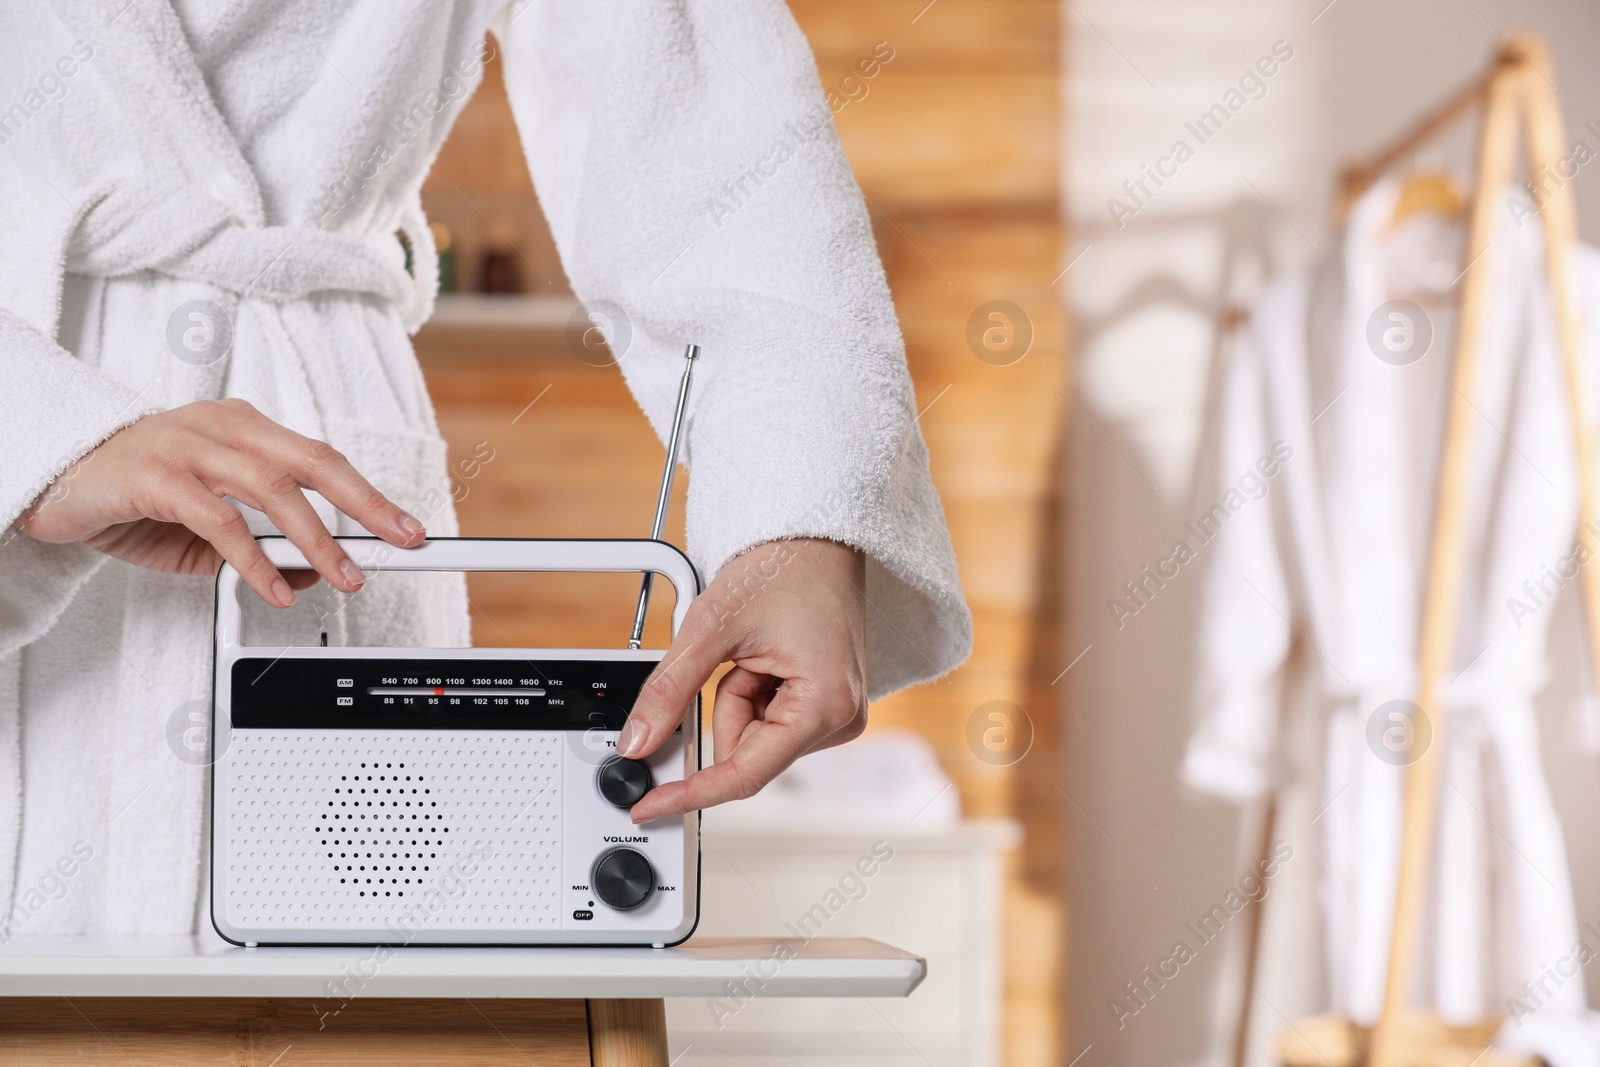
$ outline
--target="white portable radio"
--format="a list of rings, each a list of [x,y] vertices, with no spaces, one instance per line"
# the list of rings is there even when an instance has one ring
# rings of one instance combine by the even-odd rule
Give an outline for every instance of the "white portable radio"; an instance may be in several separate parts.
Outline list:
[[[676,635],[700,582],[683,553],[660,540],[695,351],[691,345],[651,540],[434,539],[388,555],[384,570],[644,572],[632,638],[627,649],[256,647],[241,644],[240,575],[224,565],[217,581],[212,783],[211,912],[216,931],[235,944],[671,945],[686,940],[698,922],[699,812],[633,825],[629,808],[655,785],[683,779],[699,767],[699,698],[672,737],[644,761],[616,755],[616,739],[646,678],[664,653],[639,648],[652,574],[664,575],[677,591],[671,630]],[[278,568],[306,568],[306,558],[285,538],[263,538],[260,546]],[[339,538],[351,551],[375,539]]]

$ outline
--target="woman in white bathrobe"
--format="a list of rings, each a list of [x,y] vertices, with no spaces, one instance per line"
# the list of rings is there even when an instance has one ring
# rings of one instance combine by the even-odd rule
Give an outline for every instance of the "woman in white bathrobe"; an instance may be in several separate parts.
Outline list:
[[[400,547],[454,532],[443,446],[409,339],[431,312],[437,265],[418,197],[426,171],[480,74],[491,31],[529,163],[570,281],[580,298],[619,305],[633,332],[620,367],[653,425],[665,427],[686,340],[704,348],[687,438],[689,554],[712,582],[633,716],[625,743],[641,754],[660,744],[715,667],[734,660],[713,709],[717,765],[641,801],[641,819],[749,795],[800,754],[856,735],[869,698],[951,669],[970,646],[970,625],[919,433],[901,341],[863,203],[835,137],[807,45],[780,0],[321,5],[308,0],[58,0],[0,10],[0,436],[7,450],[0,481],[0,829],[0,938],[22,933],[181,933],[196,928],[206,772],[175,757],[168,736],[175,712],[209,693],[211,576],[226,557],[262,596],[247,622],[262,640],[310,644],[325,627],[333,644],[466,645],[468,624],[459,576],[363,572],[324,536],[370,532]],[[258,559],[250,534],[276,531],[297,541],[349,606],[327,618]],[[735,613],[717,605],[776,540],[793,556],[766,593]],[[742,181],[749,192],[737,213],[716,209],[722,189]],[[409,272],[397,231],[413,246]],[[60,895],[64,856],[74,873]]]

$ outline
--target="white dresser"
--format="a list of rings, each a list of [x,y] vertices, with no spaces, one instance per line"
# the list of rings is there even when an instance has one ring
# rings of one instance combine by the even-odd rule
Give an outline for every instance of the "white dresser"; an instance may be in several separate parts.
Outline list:
[[[807,1067],[879,1066],[988,1067],[999,1062],[1001,879],[1003,853],[1019,843],[1020,827],[1007,821],[962,821],[919,827],[916,822],[859,823],[820,831],[783,827],[759,832],[740,818],[735,828],[718,829],[718,810],[707,811],[703,853],[702,920],[696,936],[874,937],[902,947],[927,959],[928,977],[910,999],[752,1001],[736,986],[723,998],[667,1000],[668,1030],[674,1066]],[[784,965],[777,958],[763,970],[768,978]],[[763,979],[760,967],[746,981],[747,990]]]

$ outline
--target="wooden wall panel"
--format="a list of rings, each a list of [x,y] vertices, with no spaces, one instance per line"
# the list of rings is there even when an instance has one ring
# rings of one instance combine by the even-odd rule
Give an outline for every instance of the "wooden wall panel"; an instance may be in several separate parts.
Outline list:
[[[974,621],[975,647],[970,662],[943,681],[888,698],[874,708],[875,723],[921,730],[957,782],[968,814],[1018,817],[1026,829],[1026,845],[1011,864],[1006,895],[1004,1063],[1032,1067],[1063,1063],[1058,1004],[1061,958],[1058,692],[1050,683],[1064,666],[1056,586],[1060,525],[1054,493],[1065,402],[1067,333],[1056,279],[1061,269],[1060,183],[1060,5],[1053,0],[798,0],[791,5],[816,50],[824,88],[835,88],[877,41],[887,41],[896,55],[867,85],[867,94],[838,110],[835,123],[873,211],[877,237],[902,323],[935,480],[942,495]],[[976,758],[968,746],[967,724],[978,707],[996,699],[1024,707],[1035,735],[1030,753],[1011,767],[994,767]],[[997,299],[1014,303],[1034,330],[1033,347],[1016,363],[997,367],[978,358],[968,340],[969,321],[980,306]]]
[[[1057,80],[1052,72],[918,68],[903,62],[911,48],[906,45],[872,82],[867,97],[846,106],[837,116],[842,139],[862,186],[877,207],[889,212],[954,205],[1020,201],[1048,205],[1056,199],[1058,177],[1052,148],[1055,136]],[[854,58],[837,65],[825,61],[821,66],[825,86],[838,85]],[[996,108],[996,96],[1017,100],[1017,106]],[[941,126],[932,130],[921,119],[937,114]]]
[[[790,5],[820,62],[854,53],[880,39],[913,46],[908,58],[914,63],[940,63],[1001,68],[1023,64],[1052,73],[1058,66],[1059,14],[1052,0],[904,0],[791,0]]]
[[[458,266],[459,290],[478,291],[482,254],[491,249],[511,254],[521,274],[524,292],[546,295],[570,292],[532,184],[504,88],[501,64],[494,54],[485,65],[483,83],[461,115],[423,188],[423,205],[431,222],[446,226],[451,233]]]

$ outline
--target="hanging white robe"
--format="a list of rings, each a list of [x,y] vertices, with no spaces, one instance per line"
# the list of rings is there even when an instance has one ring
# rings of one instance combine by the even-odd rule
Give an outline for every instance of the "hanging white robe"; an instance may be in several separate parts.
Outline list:
[[[658,432],[668,424],[684,341],[704,348],[687,436],[689,552],[705,576],[751,545],[794,535],[835,538],[867,552],[869,687],[874,696],[951,669],[970,647],[970,625],[920,434],[902,344],[864,204],[837,140],[805,40],[780,0],[695,0],[643,6],[618,0],[327,5],[306,0],[140,0],[136,3],[58,0],[0,8],[0,523],[0,917],[0,941],[20,933],[180,933],[196,926],[206,772],[177,751],[190,703],[209,697],[211,581],[144,573],[79,546],[45,546],[7,529],[29,502],[99,442],[145,414],[208,398],[241,397],[300,433],[329,441],[436,536],[456,533],[443,445],[408,336],[431,312],[437,259],[420,207],[420,186],[453,120],[478,82],[492,29],[525,152],[576,295],[621,306],[632,326],[620,369]],[[464,597],[457,577],[381,573],[329,623],[333,644],[460,645],[469,640]],[[196,366],[171,338],[191,300],[220,309],[234,332],[226,357]],[[312,644],[321,626],[313,594],[286,613],[251,610],[252,641]],[[753,185],[744,176],[787,145],[782,165]],[[732,215],[718,201],[738,181],[750,195]],[[337,533],[361,531],[317,501]],[[415,250],[409,274],[397,230]]]
[[[1368,193],[1353,211],[1337,262],[1282,279],[1263,298],[1238,335],[1217,412],[1216,475],[1225,485],[1278,446],[1292,449],[1264,499],[1240,509],[1208,551],[1199,639],[1198,720],[1182,772],[1188,784],[1240,801],[1264,793],[1295,773],[1280,750],[1282,673],[1297,635],[1326,728],[1323,767],[1297,771],[1322,780],[1321,885],[1331,1010],[1370,1025],[1381,1007],[1398,865],[1403,764],[1385,744],[1408,740],[1382,705],[1416,699],[1416,650],[1453,349],[1462,241],[1459,225],[1420,215],[1390,230],[1399,186],[1390,180]],[[1507,223],[1493,240],[1491,302],[1475,395],[1464,593],[1452,668],[1442,692],[1449,718],[1417,1003],[1460,1023],[1505,1014],[1511,998],[1529,998],[1523,984],[1572,951],[1578,937],[1561,828],[1542,772],[1533,700],[1546,677],[1546,641],[1556,583],[1546,578],[1573,551],[1577,500],[1572,438],[1538,226]],[[1405,298],[1424,308],[1433,334],[1426,356],[1409,363],[1383,347],[1382,330],[1405,328],[1383,304]],[[1584,247],[1576,257],[1575,297],[1587,322],[1600,315],[1600,255]],[[1584,1008],[1582,972],[1547,987],[1529,1004],[1548,1018]],[[1586,368],[1598,366],[1592,330],[1582,352]]]

